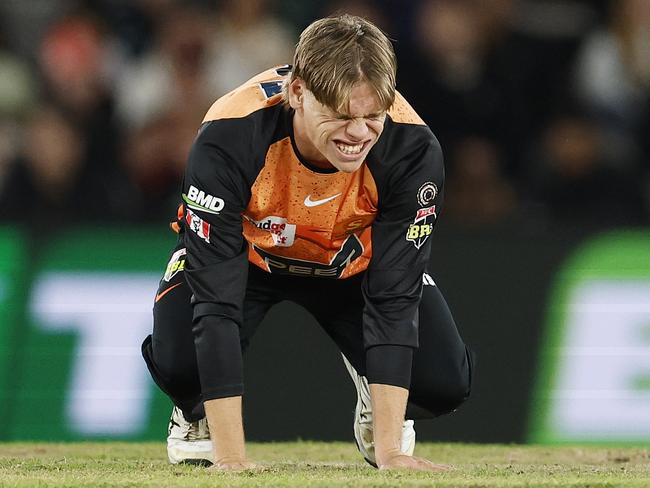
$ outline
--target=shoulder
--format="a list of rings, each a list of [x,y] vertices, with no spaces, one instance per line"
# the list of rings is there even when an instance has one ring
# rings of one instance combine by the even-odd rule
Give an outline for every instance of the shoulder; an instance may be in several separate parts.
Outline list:
[[[440,144],[431,130],[408,102],[400,93],[396,91],[396,98],[388,112],[383,132],[378,149],[383,153],[384,159],[402,158],[405,153],[416,153],[428,148],[440,152]]]
[[[410,193],[415,192],[424,185],[432,183],[441,190],[444,183],[444,164],[443,153],[438,139],[403,97],[399,95],[387,116],[383,132],[377,144],[371,151],[368,158],[368,168],[373,175],[385,203],[386,196],[396,197],[405,191]]]
[[[252,78],[214,102],[204,117],[204,122],[226,119],[241,118],[246,117],[260,110],[277,106],[282,104],[281,90],[290,68],[286,65],[270,69]]]
[[[398,92],[396,92],[395,100],[388,112],[388,116],[393,122],[403,124],[426,125],[425,123],[404,97]]]
[[[273,68],[254,77],[213,103],[205,116],[194,144],[195,149],[209,149],[236,160],[257,159],[273,141],[286,135],[286,112],[281,96],[281,88],[290,68],[286,65]]]
[[[369,155],[369,163],[382,172],[401,173],[415,167],[425,167],[441,169],[443,164],[442,150],[438,140],[431,130],[401,94],[396,93],[396,100],[387,115],[383,132],[378,142]]]

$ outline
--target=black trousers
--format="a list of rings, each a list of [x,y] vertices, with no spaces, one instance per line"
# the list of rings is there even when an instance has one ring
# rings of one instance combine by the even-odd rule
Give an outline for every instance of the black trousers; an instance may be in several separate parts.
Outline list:
[[[273,305],[285,300],[293,301],[310,312],[360,374],[365,376],[365,353],[361,328],[363,304],[360,275],[341,280],[272,275],[251,264],[244,306],[244,321],[240,330],[241,346],[244,352],[266,314]],[[472,354],[461,338],[445,300],[431,279],[427,277],[419,310],[419,348],[414,352],[407,418],[430,418],[451,412],[469,397],[473,373]],[[183,412],[187,420],[196,420],[204,415],[192,330],[191,292],[185,281],[184,273],[180,270],[168,281],[161,281],[153,311],[154,320],[153,333],[146,338],[142,345],[143,356],[155,382]]]

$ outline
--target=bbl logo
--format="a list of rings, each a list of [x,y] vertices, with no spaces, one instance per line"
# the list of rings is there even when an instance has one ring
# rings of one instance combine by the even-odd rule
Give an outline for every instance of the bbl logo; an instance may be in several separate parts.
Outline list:
[[[183,248],[178,250],[172,255],[168,264],[166,270],[164,277],[164,281],[168,282],[179,272],[184,270],[185,264],[185,260],[186,250],[187,249]]]
[[[435,212],[436,210],[436,205],[430,207],[419,209],[417,212],[413,223],[409,225],[406,235],[406,240],[412,242],[418,250],[426,241],[433,232],[433,223],[428,221],[429,216],[433,216],[434,221],[437,217]]]

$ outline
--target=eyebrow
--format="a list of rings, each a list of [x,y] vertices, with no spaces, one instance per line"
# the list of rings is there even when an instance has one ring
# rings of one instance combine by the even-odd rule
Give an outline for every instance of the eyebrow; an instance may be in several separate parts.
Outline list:
[[[341,113],[337,112],[334,112],[334,115],[338,118],[344,119],[363,118],[376,118],[380,116],[386,112],[382,111],[380,112],[379,112],[368,114],[358,117],[354,117],[348,114]]]

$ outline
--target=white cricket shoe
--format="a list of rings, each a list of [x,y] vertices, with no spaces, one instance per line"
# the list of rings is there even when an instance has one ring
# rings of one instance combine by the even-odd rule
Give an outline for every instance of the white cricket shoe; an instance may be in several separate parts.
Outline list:
[[[357,392],[357,402],[355,410],[354,427],[354,433],[357,446],[366,461],[373,466],[377,467],[374,449],[373,424],[372,415],[372,407],[369,387],[366,376],[360,376],[345,356],[343,356],[344,363],[355,385]],[[416,436],[413,420],[405,420],[402,429],[401,452],[412,457],[415,447]]]
[[[188,422],[184,417],[181,410],[174,405],[171,416],[168,429],[167,446],[168,459],[171,464],[193,464],[210,466],[213,462],[212,443],[206,417],[196,422]]]

